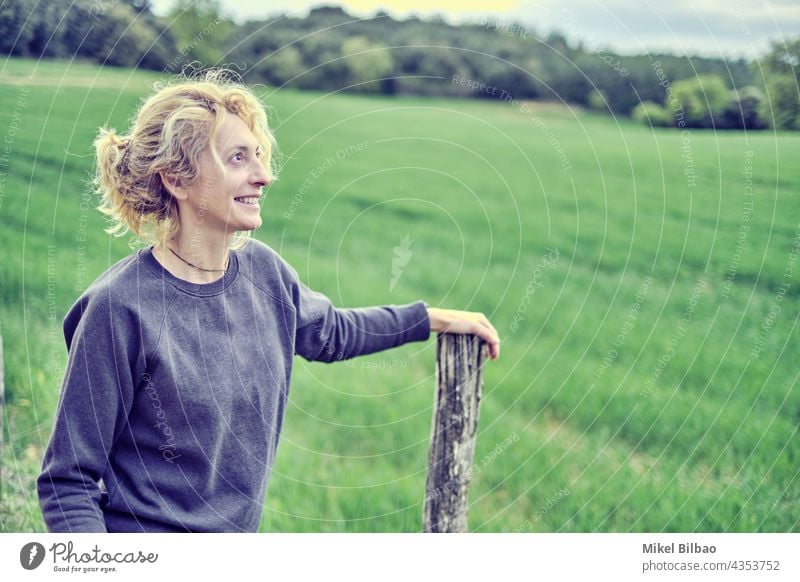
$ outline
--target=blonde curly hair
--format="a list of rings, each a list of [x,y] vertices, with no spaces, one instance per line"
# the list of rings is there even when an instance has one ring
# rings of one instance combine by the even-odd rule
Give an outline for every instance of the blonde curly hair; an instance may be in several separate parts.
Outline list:
[[[277,151],[274,137],[269,128],[265,107],[250,89],[230,78],[230,70],[212,69],[194,79],[178,78],[171,84],[155,84],[156,92],[145,100],[136,114],[132,129],[128,135],[118,135],[115,129],[101,128],[94,142],[96,153],[96,171],[92,181],[95,192],[103,198],[98,210],[110,217],[113,224],[104,230],[110,234],[121,237],[129,231],[146,242],[163,244],[176,233],[179,226],[178,209],[175,199],[164,186],[159,172],[175,177],[187,184],[193,183],[198,177],[200,155],[207,146],[218,164],[223,165],[213,144],[226,112],[239,116],[247,125],[260,145],[258,158],[275,180],[277,173],[275,163]],[[231,248],[242,247],[246,242],[251,232],[236,232]]]

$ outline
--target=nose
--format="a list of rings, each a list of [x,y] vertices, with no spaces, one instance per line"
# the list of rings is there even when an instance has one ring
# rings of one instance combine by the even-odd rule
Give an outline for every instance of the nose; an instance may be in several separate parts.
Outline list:
[[[251,177],[251,183],[260,187],[267,187],[273,180],[272,174],[266,166],[258,159],[254,159],[254,163],[255,165]]]

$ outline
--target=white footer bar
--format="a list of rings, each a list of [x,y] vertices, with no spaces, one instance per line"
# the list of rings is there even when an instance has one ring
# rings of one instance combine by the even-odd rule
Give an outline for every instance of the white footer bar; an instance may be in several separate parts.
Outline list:
[[[456,534],[446,535],[400,534],[120,534],[7,534],[0,536],[0,572],[3,580],[97,580],[110,581],[187,580],[191,577],[223,577],[223,581],[286,578],[294,580],[315,579],[353,581],[482,580],[560,580],[582,576],[589,580],[643,580],[800,581],[800,534]]]

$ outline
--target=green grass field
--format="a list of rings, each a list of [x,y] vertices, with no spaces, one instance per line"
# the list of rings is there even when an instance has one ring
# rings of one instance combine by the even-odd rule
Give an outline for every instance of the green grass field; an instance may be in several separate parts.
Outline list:
[[[280,180],[270,187],[258,237],[280,252],[310,285],[344,307],[427,301],[434,306],[485,312],[500,332],[504,347],[499,361],[487,362],[469,517],[471,531],[716,531],[798,531],[800,527],[800,394],[797,363],[800,274],[800,138],[797,134],[654,131],[625,120],[548,105],[436,99],[395,99],[260,89],[269,105],[284,161]],[[92,279],[131,251],[125,239],[110,239],[85,185],[93,164],[91,144],[99,125],[109,124],[123,132],[155,74],[82,65],[15,60],[0,65],[0,186],[0,283],[5,372],[0,530],[43,531],[34,482],[50,432],[66,357],[60,323],[67,309]],[[435,340],[328,366],[296,359],[290,403],[261,523],[264,531],[420,531],[434,391]],[[393,249],[410,236],[412,256],[392,288]]]

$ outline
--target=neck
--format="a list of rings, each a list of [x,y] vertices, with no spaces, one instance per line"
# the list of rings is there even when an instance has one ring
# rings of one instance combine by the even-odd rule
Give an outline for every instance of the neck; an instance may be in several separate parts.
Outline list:
[[[203,284],[212,282],[222,278],[228,263],[229,249],[233,234],[215,237],[182,229],[174,237],[166,241],[166,248],[159,245],[153,251],[157,253],[156,258],[176,277],[195,283]],[[195,266],[190,266],[187,262]]]

